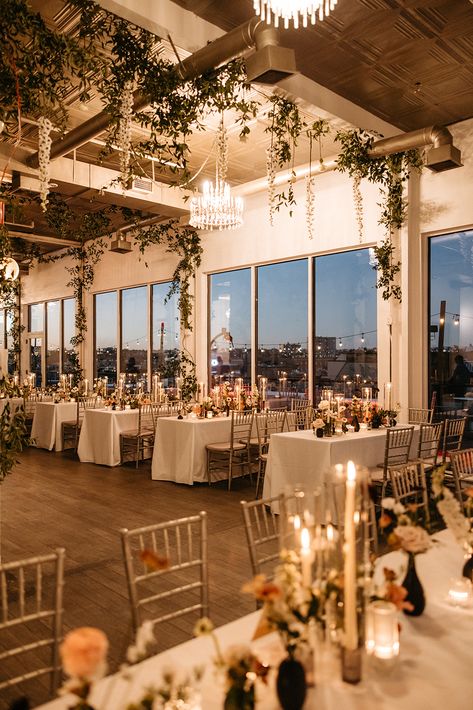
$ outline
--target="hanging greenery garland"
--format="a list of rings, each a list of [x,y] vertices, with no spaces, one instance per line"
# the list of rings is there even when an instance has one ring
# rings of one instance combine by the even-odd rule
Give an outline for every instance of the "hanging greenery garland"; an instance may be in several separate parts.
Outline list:
[[[313,142],[317,139],[319,148],[319,163],[322,169],[323,163],[321,140],[322,136],[327,135],[330,129],[328,123],[324,119],[320,119],[312,124],[305,133],[309,139],[309,174],[306,178],[306,220],[309,239],[313,239],[314,235],[315,193],[315,178],[312,173],[312,160]]]
[[[361,242],[363,235],[363,210],[360,183],[363,178],[378,185],[383,196],[379,223],[386,227],[386,239],[374,249],[377,261],[374,267],[378,273],[377,288],[382,289],[382,296],[386,301],[392,297],[399,301],[402,301],[402,291],[396,280],[401,268],[401,263],[395,256],[395,248],[392,241],[393,230],[400,229],[405,220],[407,209],[407,201],[404,196],[404,188],[409,178],[411,169],[421,170],[422,158],[418,150],[409,150],[386,156],[375,158],[369,156],[375,137],[362,129],[351,131],[339,131],[335,137],[342,147],[337,160],[338,169],[342,172],[346,172],[353,178],[356,217]]]

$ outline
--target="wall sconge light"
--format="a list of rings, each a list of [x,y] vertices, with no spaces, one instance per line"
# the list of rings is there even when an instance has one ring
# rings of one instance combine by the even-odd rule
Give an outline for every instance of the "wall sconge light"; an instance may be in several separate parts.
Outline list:
[[[342,345],[342,340],[343,339],[339,338],[339,347],[342,347],[343,343]]]
[[[364,333],[361,333],[361,343],[364,343],[365,341]]]
[[[458,314],[455,314],[453,318],[454,324],[454,325],[458,326],[460,321],[460,318]]]

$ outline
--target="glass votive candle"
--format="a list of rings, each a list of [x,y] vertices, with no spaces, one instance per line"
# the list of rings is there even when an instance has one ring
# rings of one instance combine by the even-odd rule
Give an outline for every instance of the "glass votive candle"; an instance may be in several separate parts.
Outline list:
[[[471,580],[466,578],[459,578],[457,579],[451,579],[448,594],[448,601],[452,606],[463,607],[468,607],[472,605],[473,589]]]
[[[365,647],[368,654],[373,656],[378,659],[387,661],[395,659],[399,654],[399,632],[397,611],[396,607],[393,603],[381,600],[370,603],[367,609],[366,624],[366,634]]]

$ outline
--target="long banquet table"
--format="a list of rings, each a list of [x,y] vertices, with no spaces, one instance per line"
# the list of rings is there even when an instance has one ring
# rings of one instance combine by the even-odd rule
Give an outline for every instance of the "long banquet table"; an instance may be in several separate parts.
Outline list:
[[[138,410],[113,410],[101,408],[101,409],[85,409],[78,447],[78,455],[81,462],[89,462],[112,467],[120,465],[120,433],[125,431],[136,430],[138,426]]]
[[[293,487],[297,485],[313,487],[322,484],[324,477],[335,464],[346,464],[348,460],[353,460],[359,466],[374,467],[383,461],[386,436],[386,429],[376,429],[374,430],[361,430],[357,433],[351,432],[338,436],[318,438],[309,430],[272,434],[264,482],[263,497],[273,497],[283,493],[287,486]],[[411,449],[411,457],[415,455],[418,438],[418,428],[415,427]]]
[[[449,606],[445,600],[451,577],[459,577],[463,562],[462,552],[448,531],[433,536],[438,541],[428,553],[417,557],[418,573],[426,591],[427,605],[424,614],[416,619],[399,614],[402,627],[400,639],[401,647],[399,659],[393,669],[379,668],[365,658],[363,662],[363,680],[358,686],[351,686],[341,682],[339,661],[333,653],[323,653],[315,659],[316,685],[309,691],[304,710],[426,710],[465,710],[471,707],[471,670],[473,662],[473,609],[459,609]],[[124,710],[128,703],[138,701],[147,686],[158,685],[162,673],[170,667],[188,673],[194,666],[206,664],[202,685],[201,710],[221,710],[223,706],[223,684],[216,676],[211,660],[215,654],[211,638],[205,637],[192,640],[157,655],[131,668],[128,681],[122,677],[112,676],[99,683],[92,693],[91,704],[98,710]],[[259,618],[256,612],[217,629],[223,651],[230,645],[250,643]],[[281,657],[281,647],[273,634],[251,644],[262,661],[276,664]],[[274,676],[267,689],[263,689],[261,700],[257,704],[257,710],[275,710],[279,707],[274,694]],[[69,694],[42,706],[42,710],[66,710],[73,700]],[[402,563],[401,553],[391,553],[379,559],[378,566],[399,567]]]
[[[34,440],[36,447],[51,450],[62,451],[62,438],[61,433],[62,423],[68,421],[76,421],[77,415],[77,402],[63,402],[59,403],[49,402],[36,402],[33,419],[31,436]]]
[[[206,444],[229,441],[231,426],[231,418],[223,416],[215,417],[210,419],[188,418],[178,420],[176,416],[160,417],[157,422],[155,442],[152,463],[152,479],[171,481],[191,485],[195,482],[207,482],[206,465]]]

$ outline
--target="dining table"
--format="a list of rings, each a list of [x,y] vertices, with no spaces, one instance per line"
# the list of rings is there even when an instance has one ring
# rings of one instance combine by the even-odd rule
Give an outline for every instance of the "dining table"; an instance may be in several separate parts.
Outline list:
[[[88,462],[111,467],[120,465],[121,460],[120,451],[120,432],[137,430],[139,417],[138,409],[113,410],[109,408],[91,408],[85,410],[78,445],[78,457],[81,462]]]
[[[152,479],[170,481],[191,485],[197,482],[207,482],[206,445],[212,443],[221,443],[229,440],[231,431],[231,418],[224,415],[217,416],[210,418],[200,418],[191,415],[181,419],[176,416],[159,417],[157,421],[155,440],[152,462]]]
[[[51,401],[45,402],[36,402],[32,425],[31,436],[36,447],[49,450],[62,451],[62,436],[61,432],[63,422],[76,422],[77,418],[77,405],[76,401],[55,403]]]
[[[297,486],[314,488],[323,484],[326,477],[336,464],[345,465],[350,459],[358,466],[373,468],[383,462],[386,437],[386,428],[378,429],[360,429],[360,431],[326,437],[318,438],[312,430],[304,430],[274,434],[271,437],[265,473],[263,492],[263,498],[275,497]],[[414,457],[416,452],[419,434],[419,427],[415,427],[409,456]],[[272,506],[274,512],[278,512],[276,501]]]
[[[315,685],[309,688],[304,710],[429,710],[466,710],[471,707],[471,670],[473,662],[473,608],[459,608],[450,605],[447,600],[452,578],[460,578],[464,554],[449,531],[443,531],[433,536],[433,546],[429,551],[416,557],[418,574],[426,593],[426,607],[422,616],[412,617],[399,612],[399,621],[401,625],[399,657],[392,662],[377,661],[367,656],[362,657],[362,681],[354,686],[341,681],[339,648],[328,641],[317,644],[314,661]],[[216,649],[210,636],[203,636],[171,648],[117,674],[108,677],[97,683],[91,692],[90,703],[97,710],[122,710],[142,697],[146,688],[158,685],[164,673],[172,669],[183,677],[198,665],[205,670],[200,686],[200,702],[184,707],[195,710],[222,710],[224,700],[224,680],[213,664]],[[223,653],[236,644],[250,646],[261,661],[272,666],[267,685],[258,684],[256,710],[277,710],[279,706],[275,692],[276,668],[285,655],[277,634],[272,634],[252,640],[260,620],[260,610],[215,629]],[[382,574],[382,567],[399,569],[405,566],[404,553],[393,552],[378,558],[376,574]],[[72,695],[65,695],[42,706],[42,710],[67,710],[73,703]]]

